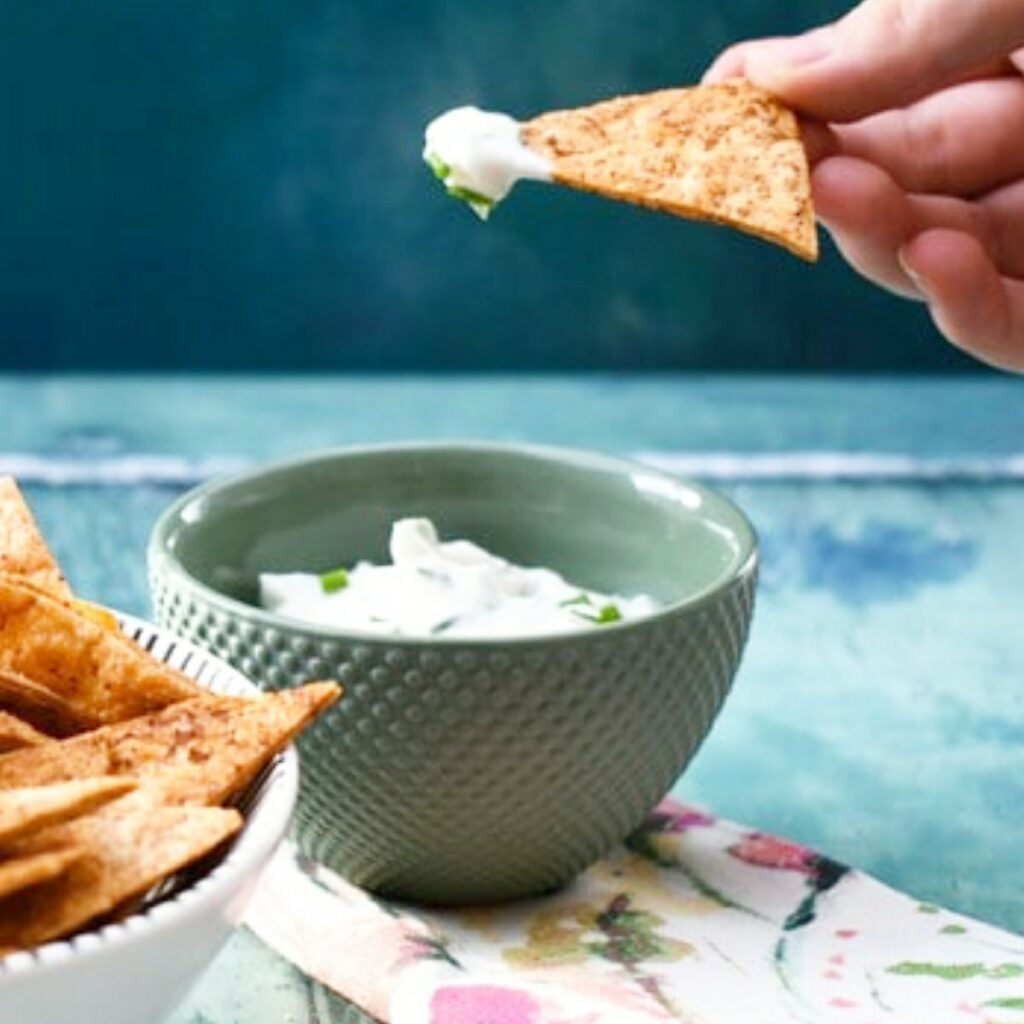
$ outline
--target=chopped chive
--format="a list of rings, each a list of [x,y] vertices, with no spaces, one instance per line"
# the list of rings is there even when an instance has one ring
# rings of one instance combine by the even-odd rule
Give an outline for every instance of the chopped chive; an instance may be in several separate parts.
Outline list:
[[[585,605],[590,606],[593,602],[588,594],[584,592],[580,592],[579,594],[572,598],[560,602],[560,607],[570,608],[579,605]]]
[[[454,198],[473,203],[491,206],[494,206],[494,200],[470,189],[460,186],[447,186],[447,193]]]
[[[448,196],[467,202],[482,220],[486,220],[496,204],[495,200],[474,191],[461,186],[447,185]]]
[[[468,203],[474,211],[481,219],[486,220],[496,204],[496,201],[473,190],[460,186],[447,184],[447,180],[452,172],[452,168],[442,160],[435,153],[428,153],[424,158],[434,175],[446,185],[446,190],[450,196]]]
[[[320,575],[321,588],[324,593],[328,594],[343,590],[348,584],[348,573],[346,569],[342,568],[336,568]]]
[[[561,603],[563,607],[569,607],[573,614],[590,622],[600,625],[609,624],[623,620],[620,609],[613,603],[609,603],[598,609],[593,609],[593,603],[587,595],[582,594],[570,601]],[[587,608],[580,608],[584,604]]]
[[[430,154],[425,157],[427,163],[436,177],[442,181],[445,181],[451,172],[450,166],[443,162],[439,157],[434,154]]]

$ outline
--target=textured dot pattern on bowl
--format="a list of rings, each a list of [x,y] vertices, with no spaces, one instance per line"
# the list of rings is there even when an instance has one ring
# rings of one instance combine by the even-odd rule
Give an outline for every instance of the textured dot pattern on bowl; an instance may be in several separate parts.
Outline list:
[[[747,636],[755,590],[756,562],[753,536],[740,513],[712,492],[613,459],[581,463],[572,453],[477,449],[455,451],[426,448],[427,470],[459,461],[459,487],[444,491],[444,472],[422,472],[422,448],[376,452],[335,453],[206,487],[179,502],[158,524],[150,551],[150,580],[157,618],[222,657],[266,688],[288,686],[314,678],[337,678],[346,696],[300,739],[303,769],[297,820],[297,838],[307,853],[368,888],[399,898],[450,904],[490,902],[559,887],[625,837],[675,781],[708,732],[729,690]],[[422,509],[475,538],[474,522],[457,511],[469,506],[483,531],[490,506],[507,507],[506,486],[519,494],[524,521],[531,523],[530,502],[551,503],[551,490],[533,491],[523,481],[538,458],[549,475],[565,461],[577,474],[563,503],[592,502],[598,485],[606,513],[629,520],[630,502],[639,504],[637,530],[662,530],[652,543],[724,544],[729,556],[709,560],[704,589],[647,619],[559,636],[509,641],[414,640],[347,635],[280,619],[210,585],[210,581],[238,580],[260,568],[320,568],[309,550],[270,551],[260,530],[238,548],[236,536],[253,509],[270,534],[295,543],[303,515],[317,520],[334,503],[344,535],[346,514],[377,519],[372,529],[386,531],[386,521]],[[180,531],[199,531],[207,581],[182,568]],[[308,474],[318,480],[322,495],[304,509],[296,506]],[[230,530],[237,547],[220,559],[217,539]],[[633,472],[661,486],[620,488]],[[373,495],[370,512],[352,512],[359,495]],[[581,581],[615,590],[612,576]],[[658,585],[671,597],[672,564]],[[530,550],[532,530],[527,526],[519,551]],[[351,518],[348,524],[367,537],[370,529]],[[674,516],[688,521],[682,533],[674,532]],[[672,488],[684,490],[687,501],[673,501]],[[385,468],[366,467],[382,454]]]

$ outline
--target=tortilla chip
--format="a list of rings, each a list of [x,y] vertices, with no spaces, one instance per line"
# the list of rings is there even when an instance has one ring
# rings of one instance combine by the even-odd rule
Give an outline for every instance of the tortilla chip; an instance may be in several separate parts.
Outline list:
[[[48,741],[50,737],[36,729],[23,719],[0,709],[0,754],[30,746],[35,746]]]
[[[67,782],[46,786],[0,790],[0,848],[34,832],[87,813],[121,796],[135,788],[135,781],[122,777],[101,777]]]
[[[770,93],[739,80],[730,82],[616,98],[587,107],[544,114],[523,125],[523,143],[552,161],[555,182],[686,217],[721,223],[778,244],[806,260],[817,260],[818,247],[807,160],[795,115]]]
[[[93,814],[50,829],[21,845],[20,853],[44,852],[52,844],[77,848],[82,854],[59,878],[9,896],[0,906],[0,949],[25,949],[64,936],[110,912],[216,848],[242,826],[242,818],[236,811],[217,808],[172,807],[119,801]]]
[[[207,695],[172,705],[160,712],[56,742],[0,756],[0,789],[51,784],[60,781],[104,775],[132,776],[140,781],[139,798],[174,804],[219,804],[244,787],[291,738],[338,697],[340,690],[335,683],[317,683],[253,697]]]
[[[26,855],[0,861],[0,901],[13,894],[55,878],[63,874],[72,863],[80,858],[83,852],[75,847]]]
[[[71,598],[71,591],[55,559],[47,545],[14,479],[3,475],[0,479],[0,572],[20,575],[63,598]]]
[[[109,630],[119,630],[117,615],[109,609],[96,603],[77,598],[72,601],[72,606],[82,615]]]
[[[183,674],[156,660],[127,638],[80,614],[72,605],[21,579],[0,575],[0,671],[24,678],[60,697],[88,728],[142,715],[204,692]],[[38,724],[27,713],[23,716],[33,724]]]
[[[31,727],[49,737],[63,737],[86,731],[96,726],[91,718],[53,691],[15,672],[0,669],[0,712],[21,720]]]

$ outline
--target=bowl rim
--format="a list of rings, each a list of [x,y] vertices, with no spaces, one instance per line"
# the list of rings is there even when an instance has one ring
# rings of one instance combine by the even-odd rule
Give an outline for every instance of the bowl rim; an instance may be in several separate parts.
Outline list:
[[[240,831],[218,863],[186,888],[120,920],[0,958],[0,999],[6,986],[112,955],[122,948],[159,939],[164,932],[185,925],[231,899],[247,884],[255,880],[284,838],[294,809],[299,789],[299,761],[294,745],[290,743],[271,763]],[[225,692],[256,695],[263,692],[238,670],[213,653],[186,640],[166,628],[120,611],[115,612],[121,630],[145,643],[167,642],[169,646],[163,661],[167,663],[172,653],[182,654],[195,668],[185,673],[205,690],[227,684]]]
[[[754,572],[758,563],[758,540],[756,530],[742,509],[717,489],[623,455],[557,445],[475,440],[435,440],[387,442],[322,448],[277,459],[259,462],[242,469],[216,476],[179,496],[158,517],[149,535],[146,555],[152,592],[157,573],[171,576],[220,612],[264,628],[283,630],[302,636],[370,646],[386,645],[422,649],[490,649],[524,646],[552,645],[611,636],[675,618],[682,612],[696,610],[716,600],[725,591]],[[180,527],[183,509],[222,491],[267,477],[341,459],[438,453],[494,454],[500,457],[523,457],[657,480],[699,494],[701,506],[707,501],[718,506],[734,519],[730,532],[740,543],[731,565],[713,583],[638,617],[602,625],[599,631],[587,625],[555,633],[484,637],[418,636],[373,633],[313,623],[272,612],[224,594],[187,571],[169,549],[169,540]]]

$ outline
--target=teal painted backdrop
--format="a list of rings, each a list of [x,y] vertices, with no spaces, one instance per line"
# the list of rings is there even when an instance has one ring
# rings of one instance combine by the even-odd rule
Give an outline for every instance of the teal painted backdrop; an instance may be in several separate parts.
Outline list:
[[[522,114],[695,79],[716,51],[738,36],[795,30],[839,12],[843,0],[793,0],[784,6],[759,0],[425,0],[384,5],[362,0],[54,0],[48,3],[4,3],[0,17],[0,368],[473,368],[962,369],[970,364],[941,344],[921,310],[875,291],[857,279],[830,249],[817,269],[749,238],[551,189],[524,186],[485,228],[442,194],[419,162],[422,127],[431,115],[451,105],[473,101]]]

